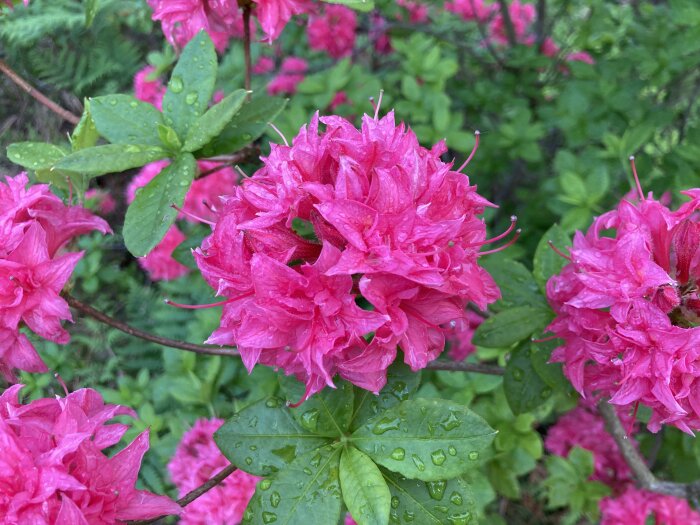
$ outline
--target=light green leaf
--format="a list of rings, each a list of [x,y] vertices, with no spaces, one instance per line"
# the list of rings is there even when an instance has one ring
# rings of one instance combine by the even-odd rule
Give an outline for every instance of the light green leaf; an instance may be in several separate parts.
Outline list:
[[[299,425],[293,417],[283,401],[275,397],[271,397],[252,404],[233,415],[213,436],[221,452],[234,464],[255,475],[266,476],[285,468],[296,458],[308,452],[328,444],[330,440],[310,433]]]
[[[27,169],[38,170],[51,168],[55,163],[66,156],[63,150],[53,144],[37,142],[22,142],[12,144],[7,147],[7,156],[9,160]]]
[[[344,500],[350,513],[358,525],[387,525],[389,521],[389,515],[391,495],[388,486],[379,469],[368,456],[354,447],[350,446],[343,450],[340,459],[340,482]]]
[[[335,524],[339,522],[342,504],[339,477],[339,460],[341,448],[336,445],[323,447],[310,451],[291,462],[288,466],[271,477],[259,482],[254,495],[243,517],[243,525],[307,525],[311,523],[324,524]]]
[[[358,11],[364,12],[368,12],[374,9],[374,0],[323,0],[327,3],[330,3],[344,5]]]
[[[205,146],[209,141],[218,136],[240,110],[248,94],[245,90],[237,90],[223,99],[221,102],[213,106],[194,122],[187,134],[183,148],[184,151],[193,152]]]
[[[568,249],[571,245],[570,238],[566,234],[556,223],[543,236],[538,245],[534,256],[533,265],[533,274],[540,287],[540,289],[544,294],[546,283],[551,276],[559,273],[568,262],[565,258],[558,254],[548,245],[548,241],[552,241],[553,245],[560,251],[568,255]]]
[[[214,89],[218,68],[216,52],[211,39],[205,31],[201,30],[185,47],[172,73],[163,101],[163,113],[166,124],[173,128],[181,139],[187,136],[190,128],[198,117],[204,113],[210,102]]]
[[[167,152],[159,147],[142,145],[109,144],[83,149],[66,156],[55,164],[53,168],[61,170],[82,173],[95,177],[108,173],[116,173],[141,166],[168,156]]]
[[[407,479],[402,476],[386,471],[382,471],[387,482],[392,496],[391,501],[390,518],[392,525],[470,525],[477,522],[475,500],[470,486],[464,479],[458,478],[447,480],[438,480],[429,482]]]
[[[90,113],[99,134],[113,144],[142,144],[154,146],[161,146],[161,141],[158,132],[158,125],[162,123],[162,115],[154,106],[128,95],[117,94],[90,98]]]
[[[85,27],[90,27],[92,24],[98,10],[98,0],[86,0],[85,7]]]
[[[161,142],[163,146],[169,150],[176,153],[180,151],[182,147],[181,142],[175,131],[170,127],[164,124],[158,124],[157,129],[158,135]]]
[[[84,101],[84,109],[80,120],[75,129],[70,137],[71,144],[73,152],[95,146],[99,138],[99,134],[96,128],[90,112],[90,101],[86,98]]]
[[[552,388],[545,383],[535,371],[531,360],[529,343],[525,343],[513,351],[507,364],[504,376],[504,389],[507,401],[516,416],[533,410],[549,399],[552,393]]]
[[[184,153],[175,159],[144,187],[138,190],[134,200],[127,210],[123,232],[126,248],[136,257],[145,256],[160,242],[177,217],[178,211],[171,206],[175,204],[181,206],[194,178],[196,170],[196,161],[190,153]]]
[[[418,398],[402,402],[374,417],[352,434],[350,440],[353,445],[367,454],[377,463],[408,478],[432,481],[455,477],[474,467],[480,452],[492,442],[495,432],[484,419],[463,406],[447,400]]]
[[[520,306],[503,311],[488,318],[477,328],[472,339],[475,345],[491,348],[507,348],[541,330],[548,324],[552,316],[552,311],[544,307]]]

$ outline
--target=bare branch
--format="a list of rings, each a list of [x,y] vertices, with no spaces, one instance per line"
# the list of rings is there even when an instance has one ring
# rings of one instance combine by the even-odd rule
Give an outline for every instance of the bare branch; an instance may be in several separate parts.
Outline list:
[[[425,368],[431,370],[460,371],[479,373],[490,375],[503,375],[505,370],[501,367],[494,365],[461,362],[441,360],[437,360],[430,363]]]

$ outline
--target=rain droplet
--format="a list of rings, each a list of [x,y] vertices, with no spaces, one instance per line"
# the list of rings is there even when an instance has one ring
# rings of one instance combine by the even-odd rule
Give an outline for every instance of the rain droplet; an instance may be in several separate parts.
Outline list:
[[[450,445],[448,448],[448,451],[449,455],[454,456],[456,456],[457,452],[456,448],[454,446]]]
[[[281,501],[281,497],[279,493],[275,491],[271,493],[270,500],[271,505],[276,509]]]
[[[455,505],[460,506],[458,505],[462,505],[463,501],[463,499],[461,495],[457,492],[453,492],[450,497],[450,501]]]
[[[397,448],[392,451],[391,456],[394,460],[400,461],[404,460],[405,456],[405,450],[402,448]]]
[[[251,465],[253,461],[251,457],[246,457],[244,461],[245,461],[246,465]]]
[[[446,431],[450,431],[460,426],[461,422],[457,416],[454,411],[450,411],[449,415],[442,421],[441,420],[440,424]]]
[[[269,524],[274,522],[277,521],[277,516],[275,513],[267,512],[263,512],[262,515],[263,522],[266,524]]]
[[[471,517],[469,512],[462,513],[449,515],[447,519],[450,525],[468,525]]]
[[[173,76],[170,80],[169,85],[169,89],[174,93],[179,93],[183,91],[184,86],[183,82],[181,78],[177,76]]]
[[[258,417],[256,416],[252,416],[254,417],[251,417],[248,423],[249,428],[254,428],[256,427],[258,422]]]
[[[395,418],[385,417],[376,423],[372,429],[372,432],[376,435],[380,435],[390,430],[395,430],[399,429],[400,425],[400,418]]]
[[[394,496],[394,497],[391,498],[391,506],[392,508],[396,508],[399,506],[399,502],[400,503],[398,498]]]
[[[470,453],[469,451],[468,458],[471,460],[477,460],[479,457],[479,453],[476,451],[471,451]]]
[[[438,450],[432,452],[431,455],[431,459],[433,463],[437,466],[441,466],[445,461],[446,460],[446,456],[443,450],[442,449],[438,449]]]
[[[265,480],[260,481],[259,485],[258,485],[261,490],[264,491],[268,490],[271,486],[272,482],[268,479],[263,479]]]
[[[307,430],[311,432],[316,432],[318,424],[319,410],[317,409],[313,409],[305,412],[301,415],[301,425]]]
[[[449,510],[448,507],[440,505],[441,506],[435,506],[433,507],[435,511],[443,513],[445,513],[445,515],[448,511]]]
[[[306,466],[303,470],[304,473],[308,475],[312,475],[312,473],[313,473],[311,469],[307,467]]]
[[[117,100],[113,99],[111,100],[110,101],[110,105],[115,106],[117,105]]]
[[[412,522],[415,518],[415,514],[414,513],[407,510],[404,513],[403,517],[404,521],[408,522]]]
[[[269,399],[265,403],[267,407],[272,408],[278,408],[280,407],[282,403],[280,399],[274,397]]]
[[[524,372],[522,369],[518,368],[514,368],[512,372],[513,378],[516,381],[522,381],[524,377]]]
[[[132,101],[131,103],[130,101],[130,106],[134,108],[138,106],[138,103],[136,101]]]
[[[540,397],[543,399],[545,399],[549,397],[550,396],[552,392],[551,388],[544,388],[540,393]]]
[[[186,95],[185,100],[186,104],[191,105],[195,104],[197,102],[198,98],[198,94],[195,92],[191,92]]]
[[[421,472],[425,470],[425,466],[423,462],[417,455],[413,454],[412,456],[412,460],[417,469]]]
[[[447,482],[445,481],[434,481],[430,482],[426,482],[426,486],[428,490],[430,497],[435,500],[440,501],[443,499]]]

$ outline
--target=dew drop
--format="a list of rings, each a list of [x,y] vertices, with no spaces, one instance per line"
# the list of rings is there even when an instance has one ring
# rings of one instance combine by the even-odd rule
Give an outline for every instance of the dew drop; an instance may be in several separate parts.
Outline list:
[[[469,512],[463,512],[465,513],[451,514],[447,519],[450,525],[468,525],[471,517]]]
[[[301,415],[301,423],[302,427],[311,432],[316,432],[318,425],[319,409],[313,409],[305,412]]]
[[[450,501],[455,505],[458,506],[462,505],[463,501],[463,499],[461,495],[457,492],[453,492],[450,497]]]
[[[272,482],[268,479],[263,479],[265,480],[260,481],[259,485],[258,485],[261,490],[264,491],[268,490],[271,486]]]
[[[192,105],[196,103],[198,99],[198,93],[197,93],[193,91],[193,92],[188,93],[185,98],[185,101],[187,105]]]
[[[183,82],[181,78],[177,76],[173,76],[170,80],[169,85],[169,89],[174,93],[179,93],[183,91],[184,86]]]
[[[412,460],[417,469],[421,472],[425,470],[425,465],[423,462],[417,455],[413,454],[412,456]]]
[[[468,453],[468,458],[473,461],[477,460],[479,457],[479,453],[476,451],[472,451]]]
[[[448,454],[452,456],[456,456],[457,452],[456,448],[454,446],[450,445],[448,448]]]
[[[449,415],[442,421],[441,420],[440,424],[446,431],[450,431],[460,426],[461,425],[461,421],[453,411],[450,411]]]
[[[512,372],[513,378],[516,381],[522,381],[524,377],[524,372],[522,369],[515,367]]]
[[[404,460],[405,456],[405,451],[404,449],[399,447],[400,448],[396,448],[392,451],[391,456],[394,460],[400,461]]]
[[[263,522],[266,524],[269,524],[277,521],[277,516],[275,513],[269,512],[263,512],[262,515]]]
[[[246,465],[251,465],[253,461],[251,457],[246,457],[244,461],[245,461]]]
[[[431,454],[431,459],[434,465],[439,466],[441,466],[446,461],[446,457],[445,452],[441,449],[440,449],[433,451]]]
[[[405,522],[410,522],[414,521],[415,517],[415,515],[413,512],[406,510],[403,515],[403,518]]]
[[[394,497],[391,498],[391,507],[395,509],[396,508],[399,506],[399,502],[400,503],[398,498],[394,496]]]
[[[388,431],[393,430],[399,429],[400,425],[400,419],[398,418],[384,417],[373,426],[372,431],[375,435],[381,435]]]
[[[138,104],[136,101],[132,101],[131,103],[130,101],[130,107],[135,108],[139,105]]]
[[[271,494],[270,498],[270,502],[272,506],[272,507],[277,508],[279,504],[281,501],[281,497],[279,493],[275,491]]]
[[[277,398],[272,398],[268,399],[265,404],[269,408],[278,408],[282,405],[281,401]]]

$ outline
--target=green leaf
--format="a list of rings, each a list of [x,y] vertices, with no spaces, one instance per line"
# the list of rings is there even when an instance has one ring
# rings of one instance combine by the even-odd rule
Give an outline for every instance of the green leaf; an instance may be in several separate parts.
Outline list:
[[[533,274],[540,287],[540,289],[544,294],[546,283],[551,276],[559,273],[568,262],[565,258],[558,254],[549,246],[548,241],[552,241],[553,245],[560,251],[568,255],[571,242],[568,236],[556,223],[543,236],[538,245],[534,256],[533,265]]]
[[[402,362],[396,361],[387,369],[387,382],[384,388],[376,395],[366,389],[355,388],[355,405],[350,430],[354,431],[372,417],[397,404],[408,399],[418,388],[421,376],[420,372],[412,372],[409,366]]]
[[[258,483],[255,493],[243,517],[243,525],[309,525],[309,523],[328,524],[337,524],[340,519],[342,502],[340,496],[339,468],[340,446],[324,446],[298,457],[285,468],[270,478],[262,480]]]
[[[205,31],[201,30],[185,47],[172,73],[163,101],[163,112],[165,123],[174,129],[180,138],[187,137],[190,127],[198,117],[202,115],[208,106],[212,96],[216,79],[218,66],[216,53],[211,39]]]
[[[404,401],[374,417],[352,434],[350,442],[367,454],[377,463],[408,478],[432,481],[455,477],[473,467],[479,456],[479,452],[489,446],[496,432],[479,416],[463,406],[447,400],[418,398]]]
[[[171,151],[177,153],[181,150],[182,146],[181,142],[175,131],[170,127],[164,124],[158,124],[157,131],[161,144]]]
[[[503,385],[507,401],[513,413],[517,415],[532,411],[546,401],[552,395],[552,388],[545,383],[536,372],[532,364],[530,353],[530,344],[526,343],[513,351],[506,366]]]
[[[12,144],[7,147],[7,156],[9,160],[25,168],[33,170],[49,169],[58,161],[66,156],[62,149],[52,144],[37,142],[22,142]]]
[[[368,456],[354,447],[350,446],[343,450],[340,459],[340,466],[339,477],[344,500],[350,513],[358,525],[388,525],[391,495],[388,486],[379,469]]]
[[[520,306],[503,311],[488,318],[477,328],[472,339],[475,345],[491,348],[507,348],[520,341],[527,338],[537,331],[541,331],[548,323],[552,317],[552,313],[548,308],[527,306]]]
[[[490,257],[481,263],[499,285],[502,297],[497,303],[497,308],[488,307],[496,311],[517,306],[547,307],[547,302],[540,292],[536,281],[528,269],[520,263],[508,258]]]
[[[127,210],[123,232],[126,248],[136,257],[145,256],[160,242],[177,217],[178,212],[172,205],[182,206],[186,195],[194,178],[196,170],[196,161],[190,153],[184,153],[176,158],[145,186],[137,191],[134,200]]]
[[[328,444],[329,440],[310,433],[302,428],[293,417],[281,399],[270,397],[252,404],[233,415],[213,436],[221,452],[234,464],[255,475],[266,476],[285,468],[296,458],[303,454]]]
[[[374,0],[323,0],[327,3],[337,4],[344,5],[358,11],[364,12],[368,12],[374,9]]]
[[[95,146],[99,138],[99,134],[95,126],[90,110],[90,101],[86,98],[84,101],[84,109],[80,120],[75,129],[70,137],[73,152]]]
[[[353,411],[354,394],[352,385],[346,381],[336,381],[337,389],[326,388],[308,399],[298,407],[289,410],[302,427],[308,431],[321,436],[334,437],[341,436],[349,427]],[[296,403],[305,395],[305,385],[297,380],[292,376],[281,376],[280,381],[281,386],[289,402]]]
[[[85,27],[89,28],[92,24],[96,15],[98,8],[98,0],[86,0],[85,7]]]
[[[393,525],[466,525],[477,522],[475,501],[471,488],[463,478],[426,482],[408,479],[394,473],[382,471],[387,482],[392,496],[391,501],[390,520]]]
[[[183,148],[184,151],[192,152],[201,148],[218,135],[240,110],[248,94],[245,90],[237,90],[223,99],[221,102],[213,106],[194,122],[187,134]]]
[[[172,255],[173,259],[187,267],[194,270],[199,269],[195,261],[191,250],[200,246],[201,246],[203,239],[211,233],[211,231],[205,232],[200,232],[198,231],[193,234],[189,232],[185,240],[173,250]]]
[[[142,144],[154,146],[161,146],[161,141],[158,132],[158,125],[162,123],[162,114],[152,105],[128,95],[117,94],[90,98],[90,112],[98,132],[103,137],[113,144]]]
[[[560,344],[560,340],[531,343],[531,359],[533,368],[541,379],[552,388],[561,391],[571,391],[571,384],[566,378],[563,373],[561,363],[550,363],[551,351]]]
[[[280,113],[287,103],[286,99],[259,94],[250,101],[244,103],[237,115],[224,129],[219,135],[215,137],[203,148],[198,156],[211,157],[223,154],[234,153],[258,138],[265,132],[268,126]]]
[[[167,151],[159,147],[139,145],[109,144],[83,149],[66,156],[54,165],[55,169],[86,174],[94,177],[110,173],[122,172],[129,169],[141,167],[153,161],[168,157]]]

